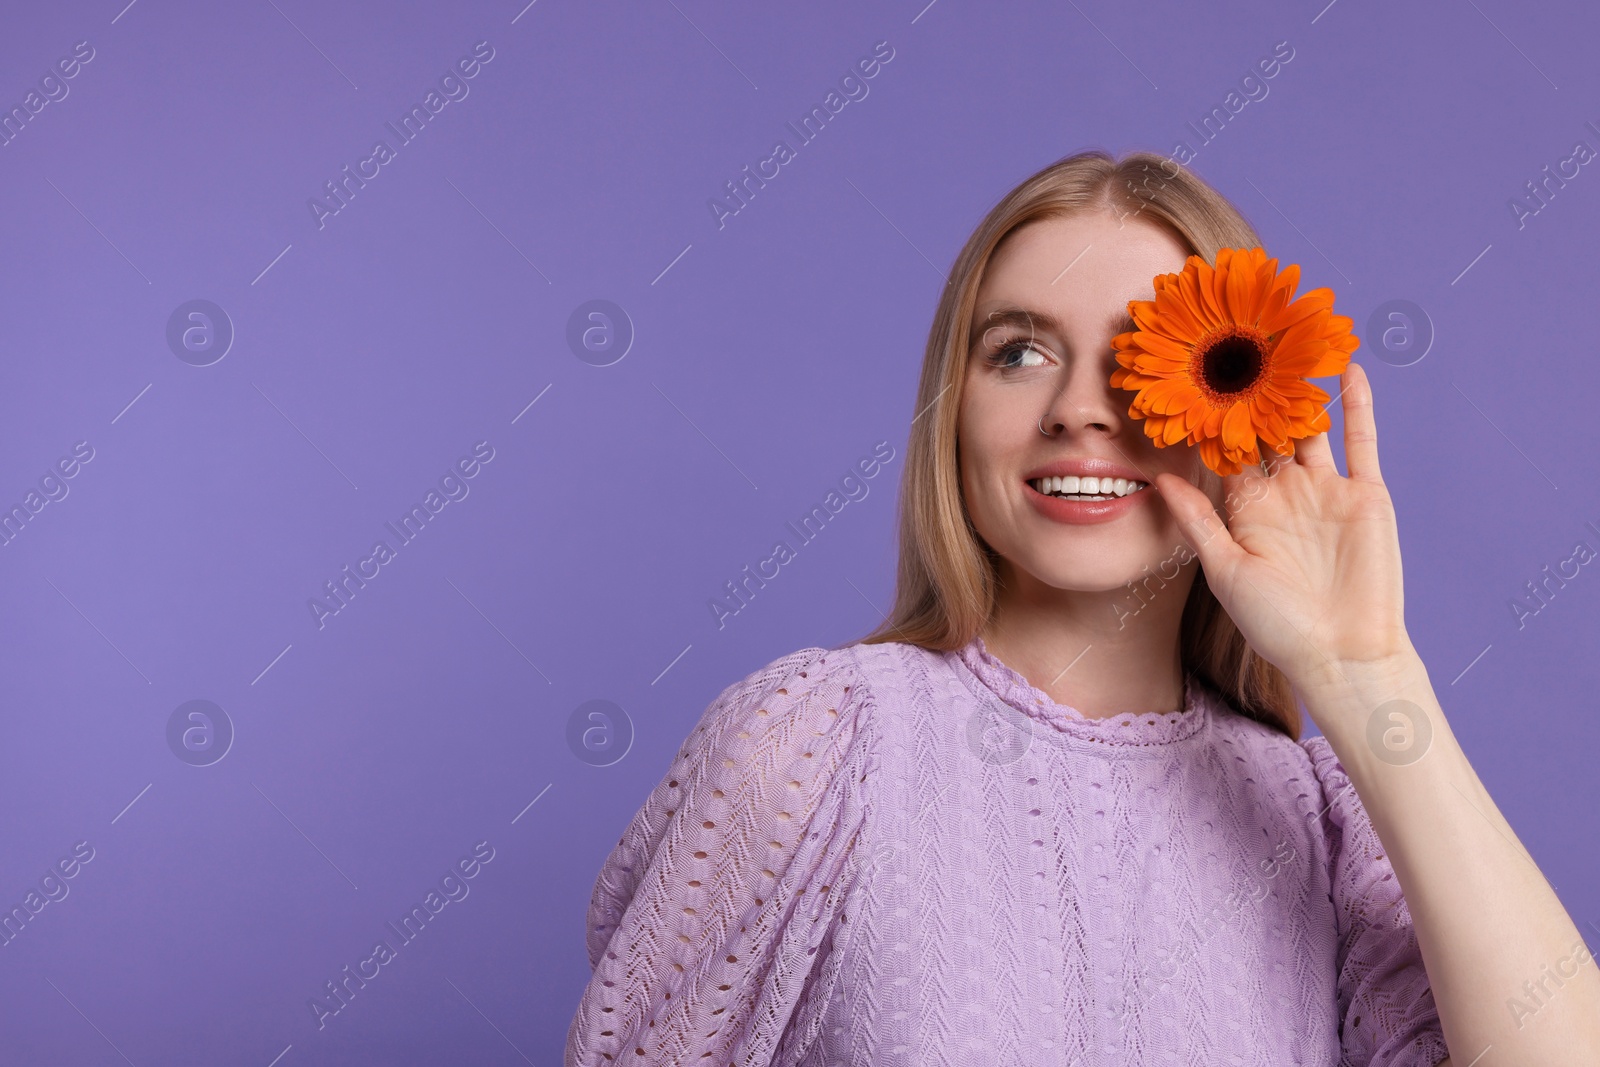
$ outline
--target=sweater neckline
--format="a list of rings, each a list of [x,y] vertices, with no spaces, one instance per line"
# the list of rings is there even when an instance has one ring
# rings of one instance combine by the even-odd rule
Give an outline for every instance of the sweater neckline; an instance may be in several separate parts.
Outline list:
[[[1146,746],[1168,744],[1191,736],[1204,725],[1210,701],[1204,683],[1190,672],[1185,672],[1182,710],[1163,712],[1125,712],[1106,717],[1088,717],[1074,707],[1060,704],[990,652],[979,635],[951,655],[979,685],[1011,707],[1063,734],[1111,745]]]

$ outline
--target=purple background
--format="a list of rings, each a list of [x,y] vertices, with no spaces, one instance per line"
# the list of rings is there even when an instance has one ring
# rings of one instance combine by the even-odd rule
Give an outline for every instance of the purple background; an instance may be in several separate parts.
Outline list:
[[[0,153],[4,261],[0,506],[11,508],[80,440],[95,455],[0,553],[5,744],[0,753],[0,910],[11,910],[80,839],[96,854],[0,955],[5,1064],[555,1064],[587,973],[582,915],[600,863],[707,703],[728,683],[786,651],[855,640],[892,598],[894,506],[922,351],[943,271],[983,212],[1020,178],[1084,146],[1169,152],[1282,39],[1295,56],[1192,162],[1257,224],[1270,251],[1336,291],[1375,385],[1386,477],[1400,514],[1412,636],[1475,767],[1587,935],[1600,917],[1596,699],[1600,578],[1587,566],[1519,629],[1509,602],[1582,541],[1600,548],[1596,344],[1591,317],[1600,178],[1588,164],[1520,228],[1507,202],[1581,140],[1600,148],[1596,21],[1581,5],[1238,3],[1221,12],[1183,5],[834,3],[774,10],[690,0],[632,3],[242,4],[109,0],[9,12],[0,39],[0,107],[11,108],[81,39],[95,55]],[[496,851],[469,888],[319,1031],[308,1003],[481,839]],[[775,580],[719,630],[708,603],[882,439],[897,457]],[[469,487],[319,630],[307,604],[481,440],[495,450]],[[308,204],[480,42],[495,57],[321,229]],[[237,733],[224,760],[191,767],[167,746],[168,717],[193,698],[220,704]],[[168,317],[196,297],[220,304],[237,334],[225,358],[197,368],[168,348]],[[595,768],[568,747],[568,717],[591,698],[622,706],[637,734],[621,761]],[[620,305],[637,335],[621,361],[595,367],[568,347],[568,318],[593,298]],[[1376,349],[1367,318],[1396,298],[1420,304],[1437,336],[1419,363]],[[789,128],[882,40],[894,55],[812,143],[800,145]],[[720,229],[707,202],[782,137],[797,156]]]

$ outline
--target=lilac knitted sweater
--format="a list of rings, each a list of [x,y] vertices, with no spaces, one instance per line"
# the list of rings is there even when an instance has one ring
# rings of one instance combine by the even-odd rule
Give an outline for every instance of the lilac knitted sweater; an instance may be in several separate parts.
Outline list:
[[[1209,1065],[1431,1067],[1448,1054],[1409,913],[1388,859],[1346,774],[1322,736],[1298,742],[1232,710],[1220,694],[1191,674],[1181,711],[1090,719],[1050,698],[975,641],[948,654],[899,643],[800,649],[727,687],[706,711],[599,871],[588,913],[587,946],[593,972],[567,1036],[566,1065],[780,1065],[784,1067]]]

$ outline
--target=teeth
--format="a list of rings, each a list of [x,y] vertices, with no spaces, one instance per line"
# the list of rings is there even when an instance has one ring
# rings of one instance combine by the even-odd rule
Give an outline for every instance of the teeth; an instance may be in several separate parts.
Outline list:
[[[1102,499],[1125,496],[1145,488],[1148,483],[1123,478],[1097,477],[1060,476],[1036,479],[1030,483],[1036,490],[1047,495],[1074,495],[1081,498]]]

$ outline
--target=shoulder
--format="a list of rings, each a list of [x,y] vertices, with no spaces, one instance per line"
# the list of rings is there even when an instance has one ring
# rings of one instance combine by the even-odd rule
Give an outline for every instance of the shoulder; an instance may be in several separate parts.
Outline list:
[[[842,823],[855,819],[860,802],[858,784],[865,778],[872,746],[860,725],[867,695],[851,657],[834,650],[810,646],[772,659],[724,687],[703,711],[617,843],[598,878],[592,904],[590,949],[592,962],[650,867],[666,870],[706,857],[746,854],[749,842],[762,837],[774,843],[777,823],[796,831],[820,812]],[[781,838],[790,855],[800,842],[791,835]]]
[[[865,740],[863,726],[872,705],[871,688],[852,648],[832,649],[812,646],[786,653],[760,666],[724,687],[705,709],[675,758],[672,778],[681,780],[688,774],[717,780],[735,773],[832,768],[844,760],[856,742]]]
[[[692,736],[733,722],[744,727],[766,728],[788,719],[824,716],[841,721],[860,707],[870,690],[853,648],[830,648],[812,646],[789,652],[766,663],[727,685],[713,700]]]
[[[770,696],[792,696],[791,690],[807,691],[822,688],[843,690],[846,686],[854,687],[861,679],[855,646],[832,648],[812,646],[786,653],[758,667],[726,686],[713,703],[738,703]]]
[[[700,726],[707,727],[730,717],[746,719],[752,716],[771,722],[774,715],[785,718],[814,714],[819,705],[831,706],[843,721],[862,718],[875,710],[877,700],[903,691],[919,672],[925,674],[942,660],[944,654],[901,642],[857,643],[832,648],[806,647],[773,659],[725,687],[712,704]]]
[[[713,699],[600,870],[587,915],[587,948],[593,973],[569,1032],[566,1063],[618,1062],[629,1048],[656,1064],[728,1055],[728,1048],[771,1051],[812,971],[816,946],[844,901],[841,892],[859,855],[853,844],[866,822],[866,784],[872,767],[870,738],[860,727],[867,698],[852,655],[810,646],[775,658],[728,685]]]

